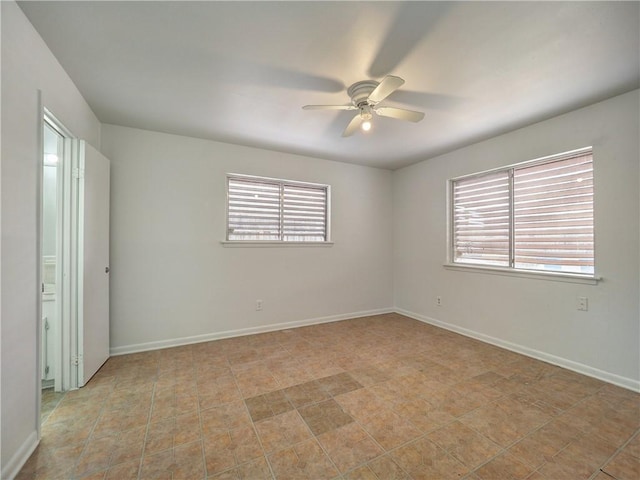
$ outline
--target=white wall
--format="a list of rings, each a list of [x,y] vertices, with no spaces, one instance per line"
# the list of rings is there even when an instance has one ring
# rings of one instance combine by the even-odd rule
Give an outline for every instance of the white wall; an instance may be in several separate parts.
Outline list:
[[[74,134],[99,147],[100,124],[72,82],[15,3],[3,1],[1,5],[2,134],[1,147],[2,164],[1,179],[1,224],[2,302],[1,369],[2,477],[7,479],[36,443],[39,417],[36,403],[39,374],[37,361],[38,289],[37,269],[38,257],[38,236],[37,211],[39,163],[41,159],[40,118],[38,90],[42,90],[42,101]]]
[[[116,353],[135,350],[200,339],[272,328],[277,324],[351,315],[392,307],[391,171],[383,170],[105,124],[102,131],[102,151],[112,161],[111,252],[111,348]],[[331,186],[332,206],[331,213],[332,247],[229,248],[219,242],[225,238],[226,173],[240,173],[327,184]],[[257,298],[264,301],[263,311],[254,311]]]
[[[638,90],[396,171],[393,175],[395,306],[423,320],[441,322],[449,328],[481,335],[488,339],[636,389],[640,388],[639,233],[639,130],[640,103]],[[450,178],[570,150],[593,145],[595,177],[596,272],[604,278],[598,285],[590,285],[447,270],[443,266],[446,260],[446,182]],[[577,296],[586,296],[589,300],[589,312],[576,311]],[[439,294],[443,299],[443,306],[437,308],[435,299]]]

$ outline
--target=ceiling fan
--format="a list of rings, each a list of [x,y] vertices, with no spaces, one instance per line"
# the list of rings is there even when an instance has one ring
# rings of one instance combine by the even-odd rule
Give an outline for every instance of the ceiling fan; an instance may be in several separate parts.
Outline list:
[[[380,103],[405,83],[403,79],[395,76],[388,75],[380,82],[369,80],[357,82],[348,88],[347,92],[351,99],[351,105],[308,105],[301,107],[306,110],[357,110],[358,112],[347,126],[341,136],[346,137],[353,135],[360,126],[365,132],[371,128],[371,120],[374,113],[380,116],[414,122],[420,122],[424,117],[424,113],[400,108],[379,106]]]

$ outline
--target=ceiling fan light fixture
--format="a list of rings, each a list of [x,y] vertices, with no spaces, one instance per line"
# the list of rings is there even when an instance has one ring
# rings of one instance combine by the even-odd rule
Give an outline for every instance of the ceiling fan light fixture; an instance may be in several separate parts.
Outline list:
[[[351,137],[359,128],[364,132],[371,131],[373,114],[405,121],[418,122],[423,119],[424,113],[401,108],[380,106],[379,104],[404,84],[404,80],[399,77],[388,75],[379,82],[371,80],[367,80],[354,83],[348,88],[347,92],[351,99],[351,105],[306,105],[301,108],[308,110],[359,110],[351,120],[343,132],[342,137]]]
[[[360,115],[362,119],[361,128],[362,130],[366,132],[370,130],[372,125],[371,121],[372,117],[371,108],[367,105],[365,106],[360,107],[361,109]]]

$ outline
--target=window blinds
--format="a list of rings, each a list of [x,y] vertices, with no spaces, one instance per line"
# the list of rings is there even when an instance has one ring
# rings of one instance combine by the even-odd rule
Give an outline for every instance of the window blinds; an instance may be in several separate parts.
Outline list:
[[[285,184],[282,186],[283,192],[283,207],[282,224],[284,241],[326,241],[327,188],[290,185]]]
[[[294,242],[327,241],[327,219],[328,187],[294,183],[285,181],[234,177],[228,177],[228,214],[227,239],[243,241],[277,241]]]
[[[456,260],[468,263],[485,264],[509,267],[509,176],[506,171],[456,181],[453,187],[454,221],[454,256]]]
[[[514,170],[514,226],[515,264],[516,268],[539,268],[544,265],[546,269],[554,270],[554,266],[563,266],[562,271],[586,272],[593,273],[594,261],[593,184],[592,154],[588,154],[549,163]]]
[[[592,152],[583,150],[571,156],[563,155],[555,159],[464,178],[452,181],[452,254],[454,262],[489,265],[525,269],[594,274],[593,166]]]

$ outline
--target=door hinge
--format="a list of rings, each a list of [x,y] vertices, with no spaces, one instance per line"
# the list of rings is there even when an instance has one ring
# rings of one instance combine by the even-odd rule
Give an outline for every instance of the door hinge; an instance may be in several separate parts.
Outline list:
[[[84,169],[78,168],[73,168],[73,173],[72,171],[73,178],[77,178],[79,179],[84,178]]]
[[[74,366],[78,366],[79,364],[79,357],[77,356],[72,356],[71,359],[71,364]]]

